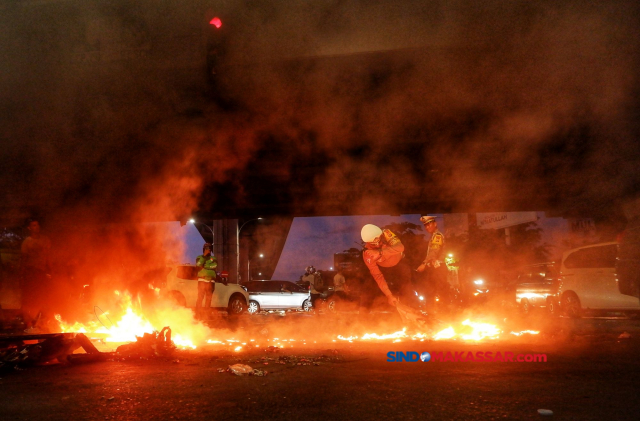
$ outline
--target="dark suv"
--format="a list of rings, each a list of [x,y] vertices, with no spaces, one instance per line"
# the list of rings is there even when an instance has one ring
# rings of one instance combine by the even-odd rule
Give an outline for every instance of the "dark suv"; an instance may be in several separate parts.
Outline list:
[[[557,293],[558,285],[556,264],[552,262],[527,265],[522,267],[517,270],[517,278],[515,287],[516,302],[521,310],[527,314],[533,307],[547,307],[552,313],[555,302],[554,297]]]

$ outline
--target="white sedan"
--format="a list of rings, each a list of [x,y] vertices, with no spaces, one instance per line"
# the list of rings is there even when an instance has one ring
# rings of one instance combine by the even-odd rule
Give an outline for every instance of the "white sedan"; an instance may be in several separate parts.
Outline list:
[[[184,265],[173,266],[167,276],[166,289],[166,293],[174,299],[180,305],[191,308],[195,307],[198,292],[197,267],[189,264],[182,264]],[[247,308],[249,297],[245,289],[241,286],[237,284],[216,282],[212,298],[211,307],[221,310],[227,310],[229,315],[238,315],[243,313]]]

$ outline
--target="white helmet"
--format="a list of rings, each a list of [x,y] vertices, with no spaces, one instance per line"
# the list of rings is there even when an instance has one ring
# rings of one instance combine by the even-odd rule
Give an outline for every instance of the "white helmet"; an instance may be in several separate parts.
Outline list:
[[[382,230],[378,227],[369,223],[362,228],[361,232],[361,236],[362,240],[366,243],[370,243],[372,242],[378,237],[382,234]]]

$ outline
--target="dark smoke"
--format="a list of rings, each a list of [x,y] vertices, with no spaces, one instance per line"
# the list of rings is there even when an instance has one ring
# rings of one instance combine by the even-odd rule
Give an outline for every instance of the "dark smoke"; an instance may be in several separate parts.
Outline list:
[[[11,209],[45,214],[50,228],[59,227],[58,244],[73,244],[77,249],[94,237],[71,227],[183,219],[197,209],[233,213],[242,207],[256,213],[267,209],[302,214],[365,214],[418,211],[565,210],[608,212],[606,205],[637,192],[638,174],[638,5],[631,1],[597,4],[574,1],[481,2],[465,1],[275,1],[177,2],[148,0],[134,2],[14,2],[2,6],[0,51],[4,63],[1,77],[2,206],[5,223],[17,224],[20,218],[7,221]],[[207,84],[204,68],[203,18],[207,9],[225,16],[229,44],[214,89]],[[101,233],[99,244],[127,255],[126,260],[145,262],[159,242],[134,228],[129,243],[119,234]],[[123,258],[117,255],[108,259],[107,266]]]

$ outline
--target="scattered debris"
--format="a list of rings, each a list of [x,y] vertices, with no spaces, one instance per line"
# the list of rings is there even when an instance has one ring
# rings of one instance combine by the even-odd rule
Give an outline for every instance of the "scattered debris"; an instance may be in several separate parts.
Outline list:
[[[290,355],[285,355],[274,357],[261,357],[258,359],[254,359],[247,361],[251,364],[259,364],[268,365],[272,363],[284,365],[299,366],[318,366],[323,363],[340,361],[344,360],[344,356],[340,355],[338,350],[328,350],[326,352],[333,355],[322,355],[314,357],[306,357]]]
[[[253,368],[250,366],[243,364],[236,364],[229,366],[229,370],[234,374],[239,375],[249,374],[253,372]]]
[[[624,332],[617,337],[620,339],[626,339],[631,338],[631,336],[628,332]]]
[[[268,371],[256,369],[253,369],[251,366],[243,364],[235,364],[230,366],[226,370],[222,369],[218,369],[218,372],[222,373],[225,372],[230,372],[236,375],[240,376],[244,375],[261,376],[266,376],[268,373]]]

